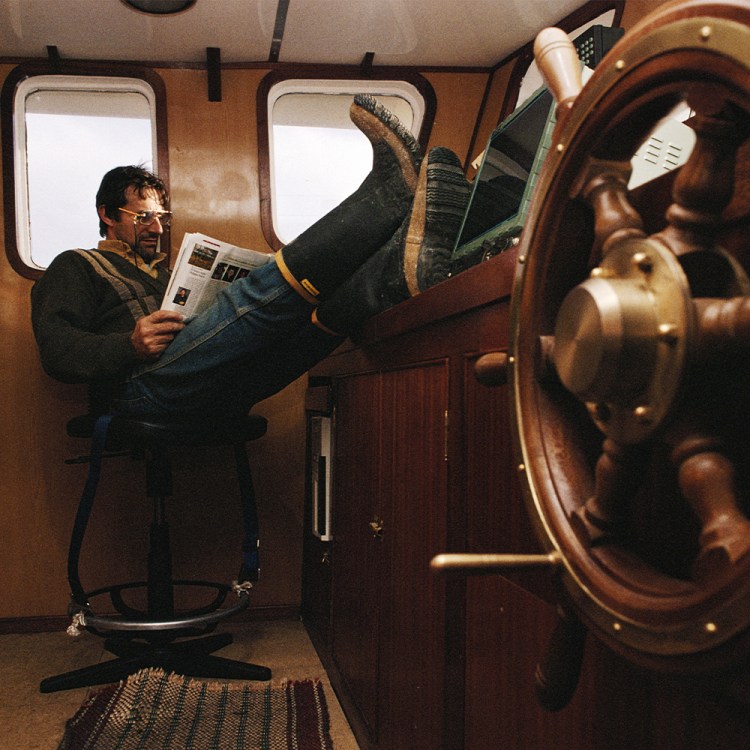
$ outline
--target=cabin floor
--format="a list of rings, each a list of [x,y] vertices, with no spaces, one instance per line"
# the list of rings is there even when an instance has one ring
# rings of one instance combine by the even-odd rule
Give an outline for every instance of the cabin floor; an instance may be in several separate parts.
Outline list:
[[[72,717],[87,695],[90,688],[43,694],[37,689],[42,678],[113,657],[102,648],[102,639],[86,633],[77,638],[71,638],[63,632],[0,635],[0,750],[55,750],[63,734],[66,720]],[[262,664],[273,669],[273,680],[319,678],[323,681],[331,720],[331,733],[335,750],[358,750],[358,745],[345,718],[322,665],[301,622],[290,620],[276,621],[257,621],[224,625],[221,630],[234,633],[234,642],[216,655]]]

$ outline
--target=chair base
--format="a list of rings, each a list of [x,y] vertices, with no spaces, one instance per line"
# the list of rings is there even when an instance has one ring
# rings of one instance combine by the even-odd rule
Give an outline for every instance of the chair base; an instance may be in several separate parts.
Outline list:
[[[118,682],[144,668],[160,668],[167,672],[172,672],[189,677],[266,681],[271,679],[271,670],[266,667],[213,655],[212,652],[232,643],[232,634],[217,634],[203,638],[158,645],[108,637],[103,646],[118,658],[46,678],[40,682],[40,692],[46,693]]]
[[[92,439],[91,455],[83,459],[90,463],[89,474],[79,502],[68,552],[68,577],[72,597],[68,612],[73,619],[68,632],[83,628],[96,635],[103,636],[105,649],[119,658],[43,679],[39,686],[42,693],[117,682],[144,668],[157,668],[191,677],[269,681],[272,672],[269,668],[211,655],[233,641],[229,634],[208,636],[219,622],[246,608],[249,603],[249,590],[257,577],[258,524],[254,490],[245,444],[266,434],[267,421],[253,414],[236,420],[222,419],[216,422],[163,422],[125,418],[111,415],[100,416],[86,415],[68,422],[68,435]],[[169,529],[166,519],[166,503],[173,493],[169,451],[173,447],[187,446],[226,446],[234,449],[244,521],[243,563],[238,581],[231,586],[207,581],[173,579]],[[79,559],[101,472],[101,459],[109,450],[146,459],[146,494],[153,504],[153,518],[150,528],[146,580],[108,586],[87,593],[80,579]],[[175,590],[183,588],[211,589],[214,593],[214,600],[196,609],[175,609]],[[90,599],[108,595],[115,613],[97,616],[90,606]],[[125,601],[125,595],[142,589],[141,609]],[[231,591],[239,596],[231,606],[222,606]]]

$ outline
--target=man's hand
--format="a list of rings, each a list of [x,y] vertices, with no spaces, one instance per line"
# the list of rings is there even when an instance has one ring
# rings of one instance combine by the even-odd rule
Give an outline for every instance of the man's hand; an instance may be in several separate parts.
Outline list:
[[[178,312],[163,310],[159,310],[138,320],[131,336],[131,341],[139,359],[145,360],[158,358],[172,341],[177,333],[185,327],[183,315]]]

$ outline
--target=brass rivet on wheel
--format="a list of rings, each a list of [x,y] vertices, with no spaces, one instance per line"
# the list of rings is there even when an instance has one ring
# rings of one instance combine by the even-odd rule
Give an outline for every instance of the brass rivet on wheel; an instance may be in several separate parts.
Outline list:
[[[642,424],[646,424],[650,423],[652,417],[652,413],[650,407],[645,405],[640,405],[635,408],[633,412],[635,419]]]
[[[653,270],[653,260],[646,252],[636,252],[632,257],[632,261],[641,272],[646,273],[651,273]]]
[[[701,40],[706,41],[710,38],[712,34],[712,30],[711,26],[705,25],[700,29],[700,36]]]
[[[613,623],[613,627],[612,625],[614,631],[618,632],[622,630],[622,626],[621,623],[616,621],[616,622]]]
[[[663,342],[669,344],[674,344],[678,340],[677,329],[677,325],[670,323],[663,323],[658,326],[659,339]]]
[[[716,633],[718,629],[716,624],[713,622],[709,622],[705,624],[705,628],[706,632],[711,633]]]
[[[525,472],[525,464],[522,463],[518,465],[518,471],[521,472]]]
[[[562,143],[558,143],[556,146],[556,150],[558,153],[562,153],[564,149],[564,145]]]
[[[618,71],[622,71],[625,67],[625,61],[621,59],[620,59],[616,61],[615,65],[615,69]]]

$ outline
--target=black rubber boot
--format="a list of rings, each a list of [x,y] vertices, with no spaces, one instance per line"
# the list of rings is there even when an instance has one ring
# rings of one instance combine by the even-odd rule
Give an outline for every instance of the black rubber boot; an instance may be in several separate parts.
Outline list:
[[[350,110],[351,119],[370,141],[373,148],[373,169],[355,192],[276,254],[277,265],[289,284],[307,300],[315,304],[329,295],[391,237],[409,210],[417,182],[420,160],[419,145],[409,131],[405,129],[394,115],[368,95],[356,95]]]
[[[412,210],[387,244],[377,252],[313,312],[313,321],[324,330],[341,335],[353,334],[367,319],[405,300],[446,279],[450,271],[452,250],[466,210],[470,193],[470,183],[466,180],[459,158],[447,148],[434,147],[421,168]]]

